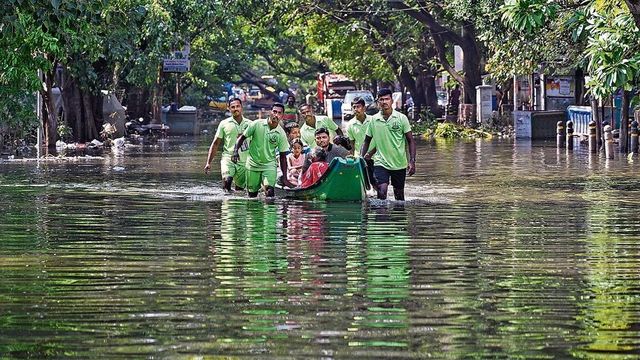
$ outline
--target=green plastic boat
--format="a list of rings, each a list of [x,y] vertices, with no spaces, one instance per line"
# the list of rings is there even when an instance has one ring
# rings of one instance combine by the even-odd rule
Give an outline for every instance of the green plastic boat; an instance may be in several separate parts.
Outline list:
[[[278,185],[276,188],[276,195],[280,197],[309,200],[350,201],[361,201],[365,199],[366,195],[366,191],[370,186],[367,175],[365,162],[360,158],[350,158],[334,158],[329,165],[329,168],[323,176],[313,185],[307,188],[301,189],[294,189],[284,188]]]

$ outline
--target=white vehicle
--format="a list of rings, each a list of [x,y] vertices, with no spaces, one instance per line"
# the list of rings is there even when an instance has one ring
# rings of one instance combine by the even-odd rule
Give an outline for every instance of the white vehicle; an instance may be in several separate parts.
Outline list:
[[[368,109],[367,113],[371,113],[370,109],[374,108],[376,104],[373,95],[370,91],[366,90],[349,90],[346,94],[341,107],[342,117],[342,121],[348,121],[354,116],[352,108],[352,102],[356,97],[360,97],[364,99],[366,108]],[[375,109],[372,111],[375,112]]]

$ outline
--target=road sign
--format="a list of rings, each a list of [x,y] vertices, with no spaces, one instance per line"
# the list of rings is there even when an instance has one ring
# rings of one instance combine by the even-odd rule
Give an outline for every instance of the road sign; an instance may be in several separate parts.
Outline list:
[[[177,73],[188,72],[190,69],[190,59],[163,59],[163,72],[168,73]]]

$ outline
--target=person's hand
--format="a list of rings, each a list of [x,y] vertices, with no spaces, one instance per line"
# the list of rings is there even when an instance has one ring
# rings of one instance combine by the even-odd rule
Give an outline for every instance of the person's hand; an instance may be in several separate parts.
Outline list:
[[[207,174],[209,173],[210,167],[211,167],[209,163],[207,163],[204,167],[204,173]]]
[[[237,163],[239,160],[239,156],[238,151],[234,151],[232,156],[231,159],[233,163]]]
[[[415,174],[415,162],[410,162],[408,167],[408,171],[407,172],[409,176],[413,176],[411,175]]]
[[[368,161],[371,160],[372,155],[370,155],[372,154],[368,152],[366,153],[365,154],[363,158]]]
[[[283,185],[290,188],[295,188],[296,186],[287,179],[283,179]]]

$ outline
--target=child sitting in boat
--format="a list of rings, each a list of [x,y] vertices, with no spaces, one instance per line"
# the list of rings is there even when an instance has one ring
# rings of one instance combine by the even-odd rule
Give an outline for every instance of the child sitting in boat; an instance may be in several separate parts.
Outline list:
[[[301,137],[300,128],[298,124],[294,122],[290,123],[288,123],[285,127],[285,131],[288,137],[289,142],[291,143],[296,139],[301,139]],[[302,148],[302,154],[305,155],[309,153],[311,149],[307,146],[303,145]]]
[[[304,173],[301,178],[299,188],[305,188],[309,187],[317,182],[328,169],[329,164],[325,161],[327,156],[325,150],[320,147],[315,147],[310,155],[312,163]]]
[[[290,152],[287,156],[288,173],[287,177],[291,183],[297,186],[299,184],[299,180],[305,160],[305,156],[302,154],[303,148],[303,142],[298,138],[291,141],[291,147]]]

